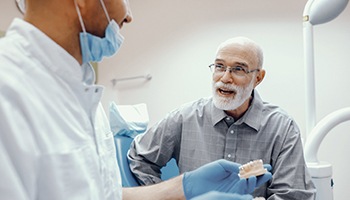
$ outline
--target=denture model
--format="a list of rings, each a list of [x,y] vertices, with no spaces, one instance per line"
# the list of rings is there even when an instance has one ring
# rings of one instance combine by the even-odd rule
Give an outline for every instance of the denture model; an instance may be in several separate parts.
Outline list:
[[[263,161],[260,159],[258,160],[251,161],[246,164],[242,165],[239,169],[239,177],[242,178],[248,178],[251,176],[258,176],[263,174],[267,172],[267,171],[263,166]]]

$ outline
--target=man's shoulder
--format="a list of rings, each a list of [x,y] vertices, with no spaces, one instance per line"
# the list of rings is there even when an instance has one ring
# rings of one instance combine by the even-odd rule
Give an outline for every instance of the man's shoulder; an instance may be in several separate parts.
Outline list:
[[[252,105],[254,112],[260,111],[262,115],[262,116],[267,117],[277,117],[275,116],[286,118],[291,118],[287,111],[280,106],[269,101],[263,100],[260,96],[260,95],[256,90],[254,94],[253,107]]]
[[[202,110],[209,106],[211,106],[212,102],[212,98],[210,97],[203,97],[196,100],[185,103],[179,107],[179,110],[184,110],[182,111],[190,110],[194,110],[194,109],[198,110]]]
[[[273,127],[277,129],[287,129],[294,130],[293,133],[297,133],[299,132],[299,128],[297,123],[293,117],[285,110],[279,106],[271,103],[264,102],[263,105],[262,114],[263,118],[264,126],[271,128]],[[289,132],[288,130],[286,133]],[[281,130],[280,133],[282,133]]]
[[[263,102],[263,107],[262,111],[265,116],[276,116],[285,118],[290,119],[292,118],[286,110],[279,106],[275,104],[268,102]]]
[[[190,101],[183,104],[171,111],[169,111],[171,112],[167,115],[172,117],[175,116],[186,116],[187,118],[192,116],[203,115],[203,113],[211,109],[212,100],[211,97],[204,97],[196,100]]]
[[[0,68],[2,72],[1,74],[6,74],[7,77],[9,75],[6,73],[16,73],[18,77],[19,75],[19,71],[25,66],[29,66],[25,63],[29,62],[33,62],[28,52],[29,49],[26,49],[24,39],[15,34],[11,34],[13,35],[7,35],[3,38],[0,39],[0,64],[1,62]]]

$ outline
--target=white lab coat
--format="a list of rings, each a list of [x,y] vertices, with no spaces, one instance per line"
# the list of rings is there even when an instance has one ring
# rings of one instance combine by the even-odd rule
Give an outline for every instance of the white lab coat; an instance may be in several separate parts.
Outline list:
[[[7,32],[6,37],[0,40],[0,163],[0,200],[30,199],[57,200],[75,199],[84,200],[121,199],[121,183],[119,171],[115,156],[115,148],[111,131],[105,114],[100,103],[103,88],[100,86],[83,84],[83,70],[77,61],[61,47],[32,25],[20,19],[15,19]]]

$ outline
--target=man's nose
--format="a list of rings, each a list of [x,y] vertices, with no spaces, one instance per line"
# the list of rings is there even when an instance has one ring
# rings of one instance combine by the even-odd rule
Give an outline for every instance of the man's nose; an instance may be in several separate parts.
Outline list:
[[[233,81],[232,72],[231,74],[231,69],[229,68],[227,68],[225,72],[223,74],[220,80],[224,83],[232,83]]]

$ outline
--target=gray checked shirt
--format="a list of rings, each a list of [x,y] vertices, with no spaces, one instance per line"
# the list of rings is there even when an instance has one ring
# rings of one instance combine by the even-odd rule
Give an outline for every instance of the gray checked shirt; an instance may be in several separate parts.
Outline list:
[[[227,160],[243,164],[256,159],[261,159],[273,167],[272,171],[273,177],[269,182],[254,191],[253,196],[261,196],[271,200],[311,200],[315,199],[316,190],[308,172],[304,158],[300,131],[295,121],[284,111],[277,106],[262,101],[258,93],[254,89],[252,103],[246,113],[236,121],[222,110],[215,107],[211,98],[203,98],[185,105],[171,112],[162,120],[152,127],[145,133],[135,138],[128,155],[131,169],[141,183],[146,185],[160,182],[160,170],[171,158],[175,158],[181,173],[193,170],[207,163],[223,158]]]

